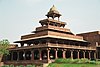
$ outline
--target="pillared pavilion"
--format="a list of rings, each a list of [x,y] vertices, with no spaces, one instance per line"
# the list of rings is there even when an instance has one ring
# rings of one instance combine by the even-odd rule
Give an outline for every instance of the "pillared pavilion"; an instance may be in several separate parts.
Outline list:
[[[60,21],[60,17],[61,15],[57,9],[56,9],[54,5],[53,5],[52,9],[51,7],[48,13],[46,14],[47,18],[39,21],[39,22],[41,25],[42,26],[35,28],[37,29],[30,34],[24,35],[21,36],[21,40],[15,42],[13,43],[18,43],[22,46],[21,47],[15,46],[17,47],[11,48],[9,49],[10,53],[8,56],[5,56],[4,61],[5,64],[23,65],[30,64],[41,64],[45,63],[54,62],[55,59],[60,58],[64,58],[69,59],[67,58],[76,59],[86,58],[89,59],[96,59],[97,55],[96,57],[96,48],[95,44],[92,43],[95,46],[91,46],[91,40],[89,42],[89,38],[88,35],[91,35],[89,34],[84,33],[82,34],[78,34],[76,35],[71,32],[70,29],[66,28],[65,29],[66,22],[64,22]],[[95,32],[93,33],[99,33],[97,32],[99,31]],[[100,38],[100,33],[98,34],[99,36]],[[26,44],[28,46],[23,46]],[[98,43],[100,41],[99,39]],[[86,34],[87,36],[85,36]],[[88,39],[86,38],[88,37]],[[97,41],[96,42],[97,44]]]

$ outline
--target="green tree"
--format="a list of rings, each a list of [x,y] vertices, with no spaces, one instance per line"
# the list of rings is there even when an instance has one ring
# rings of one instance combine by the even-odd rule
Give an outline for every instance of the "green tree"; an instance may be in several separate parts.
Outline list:
[[[5,54],[8,55],[9,53],[9,51],[7,50],[9,46],[9,41],[6,39],[4,39],[0,41],[0,62],[2,60],[2,56]]]

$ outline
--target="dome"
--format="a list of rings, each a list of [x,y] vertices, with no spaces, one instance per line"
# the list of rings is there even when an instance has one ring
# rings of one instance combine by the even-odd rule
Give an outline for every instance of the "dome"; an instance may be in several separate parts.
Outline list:
[[[50,9],[46,16],[49,17],[55,18],[56,17],[60,17],[61,15],[54,5],[50,8]]]

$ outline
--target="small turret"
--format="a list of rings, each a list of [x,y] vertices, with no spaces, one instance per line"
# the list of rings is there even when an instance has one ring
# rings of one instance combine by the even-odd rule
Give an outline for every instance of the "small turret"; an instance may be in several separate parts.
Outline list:
[[[50,9],[46,16],[49,18],[50,17],[52,17],[54,20],[55,16],[56,18],[57,16],[59,21],[59,18],[61,15],[54,5],[53,5]]]
[[[59,21],[59,18],[61,15],[54,5],[50,8],[50,9],[46,16],[47,16],[47,19],[40,20],[39,22],[42,26],[46,25],[45,26],[51,25],[52,26],[61,27],[65,27],[66,23],[64,22]],[[53,18],[55,18],[58,17],[58,20],[56,20]],[[52,19],[48,18],[51,17]]]

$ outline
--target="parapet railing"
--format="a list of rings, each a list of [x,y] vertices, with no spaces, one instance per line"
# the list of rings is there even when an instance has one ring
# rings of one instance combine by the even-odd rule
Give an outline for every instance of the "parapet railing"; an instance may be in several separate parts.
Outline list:
[[[57,47],[62,47],[67,48],[80,49],[95,49],[93,47],[81,46],[72,45],[64,44],[58,44],[48,43],[48,46]]]

